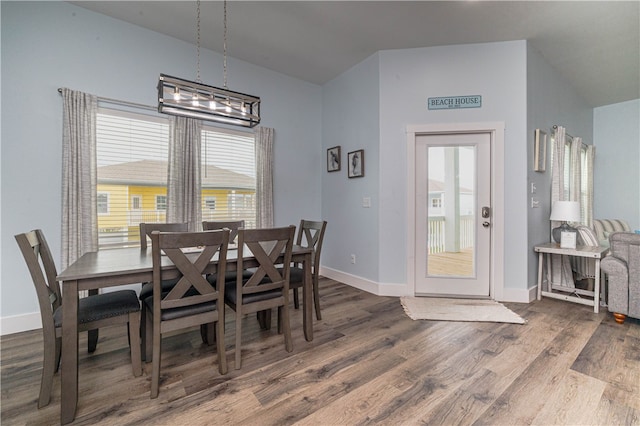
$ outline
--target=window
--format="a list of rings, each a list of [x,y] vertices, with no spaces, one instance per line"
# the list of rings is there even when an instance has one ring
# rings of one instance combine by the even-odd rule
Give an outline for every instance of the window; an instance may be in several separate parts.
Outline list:
[[[204,208],[207,210],[215,210],[216,208],[216,197],[209,196],[205,196],[204,199],[204,204],[205,204]]]
[[[167,199],[166,195],[156,195],[156,210],[159,211],[166,211],[167,207]]]
[[[137,195],[133,195],[131,199],[131,209],[134,210],[140,210],[142,201],[141,200],[141,196]]]
[[[109,214],[109,194],[104,192],[101,192],[97,194],[97,213],[100,215],[105,215]]]
[[[442,202],[441,198],[432,198],[431,202],[432,208],[441,208],[442,206]]]
[[[255,227],[256,219],[255,197],[256,183],[255,148],[254,134],[217,128],[210,126],[204,126],[202,133],[201,167],[203,207],[202,220],[239,220],[244,219],[247,228]]]
[[[565,135],[564,158],[564,168],[563,179],[565,199],[570,200],[576,199],[580,201],[581,209],[581,214],[583,221],[586,216],[585,208],[588,204],[588,199],[593,196],[589,187],[589,177],[594,172],[589,166],[587,159],[587,145],[583,143],[580,150],[580,182],[579,193],[575,198],[571,191],[571,178],[572,174],[571,153],[571,144],[573,139],[570,135]],[[555,148],[556,140],[552,134],[551,167],[551,172],[553,176],[553,168],[555,152]]]
[[[99,248],[119,247],[139,244],[138,227],[140,222],[166,222],[166,186],[169,125],[166,118],[108,108],[99,108],[96,125],[97,147],[97,193],[108,193],[107,203],[109,207],[104,211],[105,199],[98,197],[98,236]],[[162,196],[164,208],[160,211],[153,205],[156,195]],[[149,205],[144,205],[145,196]]]
[[[100,106],[97,117],[97,193],[109,195],[98,197],[98,231],[100,248],[139,245],[138,227],[140,222],[166,222],[167,200],[167,180],[169,129],[168,117],[130,108],[126,111]],[[255,192],[256,188],[255,141],[253,133],[218,128],[204,125],[202,132],[201,168],[202,184],[202,220],[237,220],[244,219],[247,227],[255,227],[256,219]]]

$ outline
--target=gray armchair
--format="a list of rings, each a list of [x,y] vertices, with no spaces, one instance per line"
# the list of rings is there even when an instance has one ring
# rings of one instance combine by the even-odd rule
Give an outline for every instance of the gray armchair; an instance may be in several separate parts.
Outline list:
[[[601,268],[608,276],[608,310],[614,314],[616,322],[622,324],[628,316],[640,319],[640,234],[625,232],[616,232],[609,235],[611,254],[601,261]]]

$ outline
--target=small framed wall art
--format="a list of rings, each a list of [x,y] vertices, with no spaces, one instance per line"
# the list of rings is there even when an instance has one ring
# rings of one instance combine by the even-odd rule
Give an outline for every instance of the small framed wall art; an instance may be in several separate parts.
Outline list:
[[[348,165],[347,163],[348,171],[348,178],[364,177],[364,149],[353,151],[348,153]]]
[[[337,146],[327,149],[327,172],[333,172],[341,170],[341,150],[340,146]]]
[[[543,131],[536,128],[534,136],[534,171],[541,172],[545,172],[546,168],[546,156],[547,134]]]

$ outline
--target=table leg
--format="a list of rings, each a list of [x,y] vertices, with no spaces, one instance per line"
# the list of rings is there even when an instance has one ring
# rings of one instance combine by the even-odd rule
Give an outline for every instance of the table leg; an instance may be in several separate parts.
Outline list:
[[[595,262],[594,295],[594,313],[599,313],[600,297],[600,259],[596,257]]]
[[[544,256],[542,252],[539,252],[538,259],[538,266],[537,287],[537,300],[541,300],[542,284],[543,270],[543,266]]]
[[[311,269],[312,257],[310,252],[304,256],[303,264],[304,274],[303,297],[303,327],[306,341],[313,341],[313,328],[312,313],[313,309],[312,294],[312,285],[313,287]]]
[[[77,405],[78,391],[78,319],[77,315],[78,311],[78,281],[69,281],[64,283],[63,288],[63,311],[61,373],[61,424],[71,423],[74,419]]]

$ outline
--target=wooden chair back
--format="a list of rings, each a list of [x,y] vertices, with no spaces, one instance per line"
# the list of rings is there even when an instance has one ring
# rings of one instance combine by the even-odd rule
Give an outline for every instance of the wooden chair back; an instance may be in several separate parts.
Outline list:
[[[140,223],[139,226],[140,239],[140,243],[141,249],[147,249],[148,243],[150,240],[151,234],[153,231],[166,232],[184,232],[188,231],[188,223]]]
[[[225,274],[227,254],[230,230],[220,230],[218,231],[192,232],[166,232],[152,231],[151,236],[152,241],[154,314],[159,317],[162,310],[182,307],[220,300],[224,299],[224,284],[215,288],[205,279],[205,274],[216,272]],[[167,272],[162,269],[162,259],[165,255],[176,267],[177,271],[171,271],[172,276],[166,276]],[[162,281],[174,277],[176,273],[179,278],[177,282],[170,291],[163,294]],[[210,262],[216,256],[218,260],[217,265],[211,265]],[[188,250],[194,248],[201,250],[189,254]]]
[[[238,233],[238,230],[245,227],[245,220],[240,220],[236,221],[202,221],[203,231],[212,230],[217,230],[226,228],[231,231],[230,236],[230,243],[235,241]]]
[[[254,229],[240,229],[238,236],[238,266],[237,283],[243,283],[237,286],[237,300],[242,300],[243,295],[276,290],[283,290],[288,293],[289,285],[289,277],[293,243],[295,232],[295,226],[280,228]],[[252,269],[251,277],[243,279],[243,257],[248,251],[258,261],[258,266]]]
[[[55,329],[54,325],[53,314],[57,308],[61,305],[62,300],[59,282],[57,280],[57,270],[48,245],[43,233],[40,229],[36,229],[29,232],[16,235],[15,238],[24,258],[30,273],[37,294],[40,310],[44,334],[55,337]]]
[[[296,245],[313,248],[314,252],[312,263],[313,269],[313,275],[317,274],[317,269],[319,265],[320,258],[324,235],[327,223],[326,221],[312,221],[303,219],[300,223],[297,236]]]

